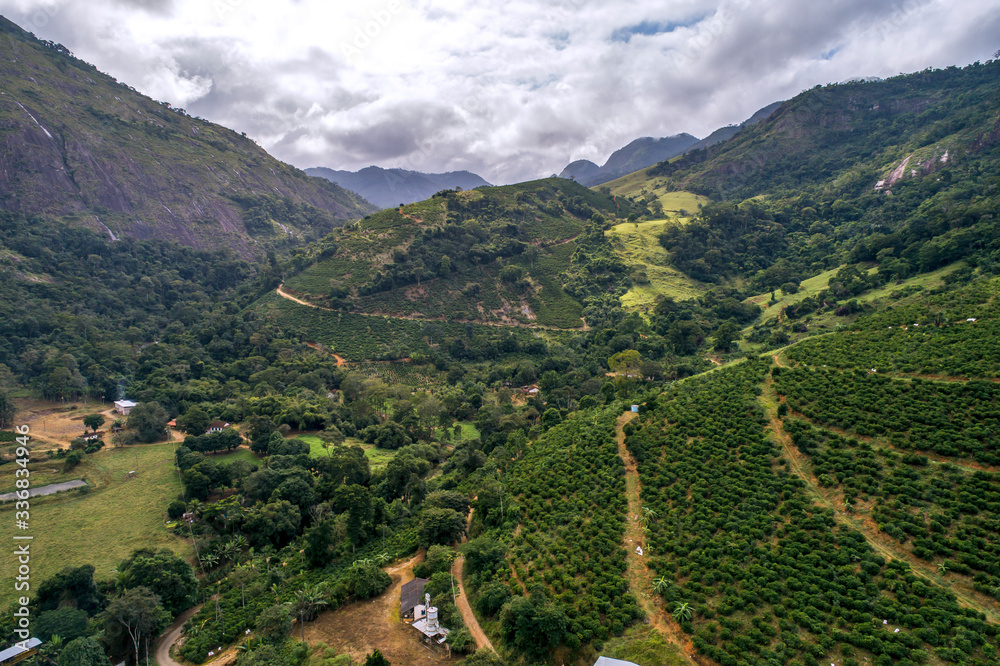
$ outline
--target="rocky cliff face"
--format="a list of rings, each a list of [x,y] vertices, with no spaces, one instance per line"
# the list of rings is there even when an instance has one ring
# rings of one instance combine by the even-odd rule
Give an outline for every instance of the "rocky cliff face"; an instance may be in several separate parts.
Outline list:
[[[39,41],[5,19],[0,20],[0,209],[62,217],[111,235],[169,239],[198,248],[229,247],[245,257],[258,253],[264,246],[288,236],[313,237],[342,220],[357,218],[375,209],[355,194],[274,159],[249,138],[152,100],[75,58],[59,45]],[[250,201],[278,203],[280,209],[297,211],[298,215],[257,224],[249,231],[245,222]]]

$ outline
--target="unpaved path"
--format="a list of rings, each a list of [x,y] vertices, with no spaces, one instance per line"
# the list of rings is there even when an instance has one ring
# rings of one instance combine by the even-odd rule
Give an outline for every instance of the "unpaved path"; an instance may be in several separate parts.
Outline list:
[[[321,345],[321,344],[313,342],[307,342],[306,345],[311,348],[322,353],[328,354],[334,358],[336,362],[336,366],[339,368],[347,365],[347,360],[335,353],[331,352]]]
[[[173,658],[170,653],[171,647],[179,640],[184,625],[187,620],[200,610],[203,605],[199,605],[185,611],[169,626],[159,638],[155,650],[155,658],[158,666],[183,666]]]
[[[452,568],[452,574],[458,582],[460,595],[457,599],[456,604],[465,623],[475,641],[478,649],[485,647],[495,651],[491,642],[479,624],[468,602],[463,582],[464,556],[460,555],[454,562]]]
[[[619,454],[625,464],[626,474],[626,492],[628,504],[628,515],[623,545],[627,553],[627,566],[626,577],[631,591],[635,595],[651,626],[663,636],[674,648],[677,657],[689,663],[703,663],[697,658],[693,657],[695,650],[690,640],[669,617],[659,597],[651,598],[652,590],[653,573],[646,564],[647,551],[641,557],[635,549],[644,542],[640,520],[642,515],[641,486],[636,462],[625,445],[624,426],[638,415],[630,411],[620,415],[617,421],[616,434]]]
[[[563,328],[538,324],[528,324],[511,321],[503,323],[477,320],[455,319],[450,319],[443,317],[420,317],[409,315],[394,314],[378,312],[350,312],[354,314],[369,317],[388,317],[396,319],[425,322],[433,322],[437,323],[447,321],[467,324],[469,323],[500,328],[509,328],[513,327],[546,330],[562,331],[585,330],[583,326],[576,328]],[[284,290],[282,284],[277,287],[276,292],[281,297],[304,306],[331,312],[338,312],[340,311],[322,306],[297,298]]]
[[[491,642],[482,629],[468,601],[463,581],[464,561],[464,555],[460,554],[453,563],[451,573],[458,583],[460,596],[456,600],[456,605],[466,626],[476,642],[477,648],[487,647],[495,651]],[[474,509],[471,509],[468,517],[466,534],[462,539],[462,544],[467,541],[468,526],[471,525]]]

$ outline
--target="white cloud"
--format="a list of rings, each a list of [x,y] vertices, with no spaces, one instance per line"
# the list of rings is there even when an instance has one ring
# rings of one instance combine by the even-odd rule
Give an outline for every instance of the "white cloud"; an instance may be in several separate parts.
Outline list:
[[[760,107],[816,85],[861,76],[881,76],[986,59],[999,47],[1000,3],[996,0],[843,0],[805,5],[794,0],[685,0],[606,3],[584,0],[490,2],[467,0],[363,0],[356,2],[237,0],[91,0],[84,4],[58,0],[0,0],[0,12],[41,37],[62,42],[79,56],[147,94],[251,135],[275,155],[297,165],[356,169],[372,164],[435,170],[467,168],[494,182],[509,182],[557,173],[570,159],[587,158],[601,163],[612,151],[639,136],[688,132],[703,137],[719,126],[743,120]]]

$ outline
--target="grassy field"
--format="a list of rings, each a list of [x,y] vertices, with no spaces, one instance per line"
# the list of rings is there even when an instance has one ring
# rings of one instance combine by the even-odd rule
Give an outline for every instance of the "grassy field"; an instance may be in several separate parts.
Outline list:
[[[480,432],[471,420],[467,422],[460,422],[455,425],[461,425],[460,437],[454,443],[480,438]]]
[[[611,658],[629,661],[646,666],[680,666],[689,663],[676,645],[668,642],[655,630],[648,626],[636,626],[628,630],[620,637],[613,638],[605,643],[602,654]]]
[[[783,308],[800,302],[809,296],[814,296],[828,287],[830,281],[843,266],[819,274],[802,282],[799,291],[794,294],[783,294],[780,289],[775,291],[777,302],[769,306],[770,292],[751,297],[745,301],[755,303],[765,309],[761,316],[761,322],[777,317]],[[892,282],[882,287],[862,294],[857,297],[858,303],[867,303],[887,298],[894,292],[904,290],[910,287],[920,287],[924,289],[931,289],[942,285],[945,276],[965,266],[965,262],[956,262],[935,271],[918,275],[903,281],[902,283]],[[843,322],[845,318],[830,314],[829,317],[836,319],[838,323]],[[869,273],[877,272],[877,267],[869,268]]]
[[[708,203],[708,198],[685,191],[669,191],[662,185],[658,186],[659,181],[650,179],[648,175],[648,169],[643,169],[591,189],[598,189],[602,187],[608,187],[613,195],[641,198],[649,194],[655,195],[663,207],[664,212],[679,215],[682,210],[690,214],[696,213],[700,205]]]
[[[244,460],[258,467],[262,466],[262,459],[258,457],[251,451],[247,448],[240,448],[231,452],[211,455],[210,459],[218,463],[230,463],[239,460]]]
[[[356,438],[350,437],[345,440],[344,444],[350,446],[360,446],[364,451],[372,470],[383,469],[396,453],[392,450],[380,449],[371,444],[367,444]],[[328,455],[327,451],[323,446],[322,440],[316,435],[298,435],[297,437],[309,443],[311,448],[310,455],[317,457],[324,457]]]
[[[649,283],[634,286],[621,298],[624,308],[632,310],[647,311],[652,308],[658,295],[668,295],[677,300],[695,298],[703,288],[700,284],[668,265],[668,254],[659,243],[658,237],[666,227],[676,224],[682,224],[687,218],[679,218],[632,223],[628,222],[616,225],[605,233],[611,238],[620,257],[631,266],[643,266]]]
[[[30,529],[20,533],[34,536],[31,546],[31,582],[33,587],[66,566],[94,565],[96,579],[113,579],[111,571],[124,558],[140,547],[168,548],[186,557],[191,554],[190,545],[164,528],[166,505],[181,492],[181,484],[173,464],[175,443],[162,443],[102,451],[88,456],[71,474],[51,473],[62,464],[55,461],[32,464],[33,481],[38,485],[74,478],[84,478],[92,488],[89,492],[71,491],[48,497],[31,499]],[[10,543],[14,532],[14,504],[0,505],[0,537]],[[9,582],[13,577],[15,560],[9,557],[0,559],[0,578]],[[7,607],[16,596],[12,585],[0,586],[0,607]],[[15,470],[14,465],[5,465],[0,472],[0,486],[9,487]],[[136,471],[135,478],[127,478],[127,472]]]

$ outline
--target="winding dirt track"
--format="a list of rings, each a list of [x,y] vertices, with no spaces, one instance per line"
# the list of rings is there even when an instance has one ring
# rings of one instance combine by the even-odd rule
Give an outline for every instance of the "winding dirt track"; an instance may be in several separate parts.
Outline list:
[[[491,642],[482,629],[468,601],[463,581],[464,555],[460,554],[453,563],[451,573],[458,583],[460,595],[456,600],[456,605],[468,629],[476,642],[477,648],[485,647],[495,651]],[[474,509],[471,509],[466,525],[471,525]],[[462,543],[467,542],[467,536],[463,536]]]
[[[518,322],[491,322],[474,320],[456,319],[447,320],[443,317],[436,318],[426,317],[418,317],[406,315],[376,313],[352,312],[352,314],[369,317],[388,317],[394,319],[438,323],[446,321],[451,321],[457,323],[473,324],[503,328],[522,328],[542,330],[565,331],[575,331],[586,330],[586,325],[576,328],[562,328],[537,324],[526,324]],[[281,297],[304,306],[331,312],[339,312],[339,310],[325,307],[306,301],[294,296],[283,289],[283,283],[276,288],[276,294]]]
[[[170,649],[180,638],[184,623],[191,617],[200,610],[201,604],[182,613],[164,632],[159,638],[156,646],[155,655],[156,663],[160,666],[183,666],[173,658],[170,653]]]
[[[658,596],[654,599],[649,595],[652,588],[653,573],[646,564],[644,557],[648,557],[648,552],[641,557],[635,548],[643,543],[643,532],[639,520],[642,515],[641,486],[636,462],[625,445],[624,426],[638,415],[630,411],[619,416],[616,426],[616,436],[620,458],[625,462],[626,478],[626,492],[628,504],[628,513],[623,545],[627,554],[627,566],[626,577],[630,589],[637,599],[651,626],[667,640],[675,649],[676,657],[692,664],[704,663],[694,656],[695,648],[690,640],[669,617]]]

